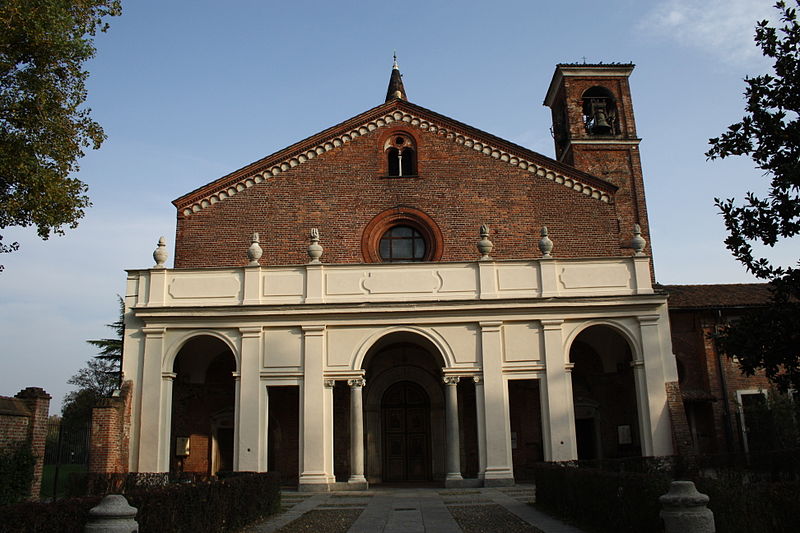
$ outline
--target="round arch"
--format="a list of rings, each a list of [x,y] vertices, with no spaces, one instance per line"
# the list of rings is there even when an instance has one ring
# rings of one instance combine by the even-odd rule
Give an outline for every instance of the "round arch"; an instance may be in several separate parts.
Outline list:
[[[172,372],[174,365],[176,359],[188,342],[196,338],[206,336],[214,338],[224,343],[230,351],[234,358],[237,372],[241,370],[240,355],[233,339],[229,336],[216,330],[190,330],[177,335],[169,348],[165,353],[162,362],[162,372]]]
[[[597,326],[605,326],[619,334],[627,343],[631,351],[631,355],[632,361],[643,361],[643,356],[638,335],[623,324],[615,321],[609,320],[598,319],[584,322],[574,329],[566,338],[564,348],[564,352],[566,359],[564,362],[566,364],[570,363],[570,352],[575,339],[582,333],[592,327]]]
[[[439,362],[443,364],[443,368],[454,368],[455,358],[452,349],[444,338],[434,331],[415,326],[392,326],[373,333],[364,340],[358,347],[352,360],[351,369],[355,371],[361,371],[367,356],[381,340],[389,335],[400,333],[407,333],[421,337],[425,341],[434,347],[438,353],[433,355],[438,355],[441,359]]]

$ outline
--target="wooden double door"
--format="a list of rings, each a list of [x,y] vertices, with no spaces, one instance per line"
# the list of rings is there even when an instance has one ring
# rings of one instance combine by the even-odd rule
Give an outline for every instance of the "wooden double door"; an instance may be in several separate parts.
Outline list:
[[[428,481],[431,477],[430,444],[430,405],[428,397],[423,388],[413,382],[403,381],[394,384],[385,391],[381,404],[382,420],[383,463],[383,481],[388,482],[411,481]]]

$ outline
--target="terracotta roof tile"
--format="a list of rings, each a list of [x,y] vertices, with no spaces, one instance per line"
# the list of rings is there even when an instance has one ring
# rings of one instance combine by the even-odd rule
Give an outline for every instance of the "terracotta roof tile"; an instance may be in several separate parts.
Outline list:
[[[770,298],[769,284],[763,283],[752,283],[750,284],[720,284],[698,285],[662,285],[661,288],[667,291],[669,295],[668,306],[673,309],[714,308],[758,307],[767,304]]]

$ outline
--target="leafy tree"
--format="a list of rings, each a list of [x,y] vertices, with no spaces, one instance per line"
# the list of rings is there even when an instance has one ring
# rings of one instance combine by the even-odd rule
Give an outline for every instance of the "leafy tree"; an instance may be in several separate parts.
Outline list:
[[[78,171],[78,162],[87,147],[98,149],[105,138],[103,130],[90,116],[90,110],[82,107],[88,95],[84,84],[89,74],[82,65],[96,54],[93,39],[97,31],[106,31],[108,26],[103,17],[121,15],[121,0],[3,0],[0,4],[0,229],[12,226],[36,226],[38,235],[45,240],[53,233],[62,234],[65,226],[75,228],[85,209],[90,205],[85,184],[70,174]],[[18,249],[18,243],[4,245],[0,235],[0,254]]]
[[[773,247],[800,234],[800,82],[800,29],[795,8],[787,6],[783,0],[775,4],[783,24],[777,28],[764,21],[757,23],[755,41],[765,56],[773,60],[773,73],[745,79],[746,115],[720,136],[709,140],[711,149],[705,154],[711,159],[742,155],[749,156],[769,180],[768,192],[764,198],[749,191],[740,207],[734,199],[714,200],[723,216],[728,233],[725,243],[734,256],[755,276],[770,283],[772,295],[768,307],[750,313],[739,321],[726,327],[717,337],[718,346],[730,356],[738,357],[743,371],[750,375],[761,369],[782,390],[792,387],[800,391],[800,267],[777,266],[764,257],[758,257],[753,248],[754,242]]]
[[[89,340],[85,342],[99,348],[98,354],[87,361],[86,366],[81,369],[67,381],[68,384],[76,386],[77,390],[72,391],[65,396],[62,409],[63,423],[67,425],[86,424],[91,418],[91,410],[99,399],[110,396],[113,391],[119,387],[120,381],[124,328],[124,300],[118,296],[120,310],[118,320],[105,326],[114,330],[116,334],[114,338]]]

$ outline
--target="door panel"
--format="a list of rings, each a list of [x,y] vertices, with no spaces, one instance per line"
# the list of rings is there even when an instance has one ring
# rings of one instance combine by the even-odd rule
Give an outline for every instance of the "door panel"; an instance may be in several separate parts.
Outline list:
[[[383,425],[383,463],[384,481],[421,481],[430,479],[430,455],[429,451],[430,441],[430,411],[425,391],[416,384],[409,382],[399,382],[389,388],[384,395],[382,403]]]

